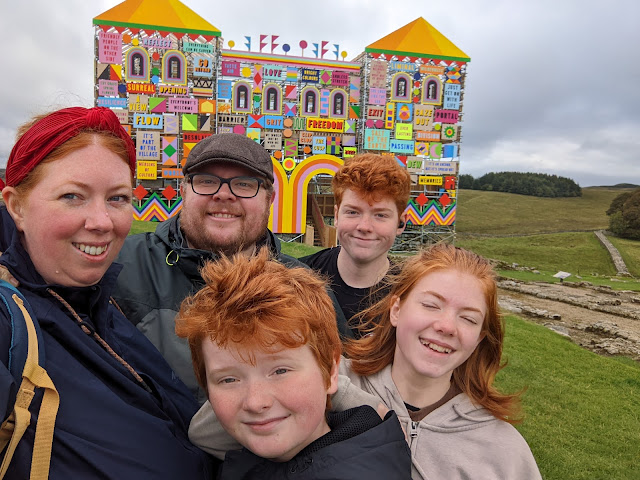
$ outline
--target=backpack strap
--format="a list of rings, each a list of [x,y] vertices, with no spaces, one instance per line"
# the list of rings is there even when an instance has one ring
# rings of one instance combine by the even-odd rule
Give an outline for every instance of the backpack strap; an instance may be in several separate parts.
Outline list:
[[[59,395],[47,372],[39,363],[40,358],[38,338],[40,334],[38,327],[27,309],[28,304],[22,295],[10,284],[2,282],[1,287],[10,287],[11,291],[10,301],[0,290],[0,295],[11,317],[12,331],[12,345],[27,345],[27,354],[21,374],[21,381],[13,411],[0,428],[0,452],[8,443],[0,469],[0,479],[4,478],[16,448],[31,420],[29,408],[37,387],[44,388],[44,393],[37,420],[31,467],[30,479],[48,479],[54,428],[59,404]],[[12,366],[14,370],[19,367],[14,356]],[[15,328],[25,326],[26,339],[20,328]],[[15,311],[15,305],[19,310]]]

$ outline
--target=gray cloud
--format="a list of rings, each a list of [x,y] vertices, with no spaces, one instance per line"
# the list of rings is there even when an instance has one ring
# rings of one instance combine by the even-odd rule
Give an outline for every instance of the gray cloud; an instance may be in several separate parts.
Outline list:
[[[402,3],[379,0],[328,0],[320,4],[286,0],[269,4],[254,0],[224,5],[204,0],[183,0],[187,5],[221,30],[226,41],[235,40],[237,49],[244,50],[244,35],[250,35],[256,51],[259,34],[279,35],[278,43],[291,45],[290,55],[300,55],[299,41],[305,39],[310,45],[326,39],[332,52],[335,42],[353,58],[367,46],[421,15],[471,57],[465,91],[461,172],[478,176],[491,171],[534,171],[571,177],[583,186],[627,182],[640,183],[640,167],[636,167],[640,143],[640,4],[634,0],[614,0],[607,2],[570,0],[527,2],[520,0],[500,0],[488,3],[469,0],[441,3],[408,0]],[[0,30],[9,43],[4,52],[5,73],[0,80],[2,115],[0,119],[0,166],[5,162],[11,148],[16,126],[35,113],[70,104],[92,105],[93,99],[93,18],[120,2],[113,0],[96,1],[68,0],[63,7],[57,2],[36,1],[0,3]],[[312,55],[310,46],[304,54]]]

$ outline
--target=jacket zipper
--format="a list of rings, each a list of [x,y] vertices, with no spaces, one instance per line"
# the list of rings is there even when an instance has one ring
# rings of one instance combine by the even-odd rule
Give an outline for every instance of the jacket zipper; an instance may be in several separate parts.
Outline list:
[[[410,430],[409,434],[410,440],[410,446],[414,445],[413,444],[414,439],[418,436],[418,424],[419,422],[410,421]]]

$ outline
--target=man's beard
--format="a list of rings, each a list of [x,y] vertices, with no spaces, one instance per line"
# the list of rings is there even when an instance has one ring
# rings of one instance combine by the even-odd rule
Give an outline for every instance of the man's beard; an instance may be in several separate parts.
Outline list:
[[[237,237],[225,242],[220,242],[198,223],[198,219],[181,213],[180,226],[183,235],[187,241],[189,248],[210,251],[218,255],[233,256],[233,255],[253,248],[258,241],[265,237],[270,211],[267,207],[261,223],[261,228],[251,235],[247,229],[242,229]]]

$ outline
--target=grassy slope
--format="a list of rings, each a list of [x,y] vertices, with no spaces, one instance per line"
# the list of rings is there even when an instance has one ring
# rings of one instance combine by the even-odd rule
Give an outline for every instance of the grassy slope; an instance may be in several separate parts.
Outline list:
[[[594,188],[583,188],[583,197],[567,198],[542,198],[497,192],[488,192],[469,190],[459,190],[456,217],[456,229],[458,233],[487,234],[496,235],[541,233],[606,229],[608,225],[608,218],[605,213],[612,199],[624,191],[620,189]]]
[[[640,365],[634,362],[602,357],[581,348],[542,326],[509,315],[507,322],[504,356],[510,364],[498,375],[497,384],[502,391],[517,391],[527,388],[523,398],[524,422],[516,426],[529,443],[544,478],[548,480],[608,479],[629,480],[640,478],[640,465],[637,458],[640,453],[639,405],[637,396],[640,391]]]

